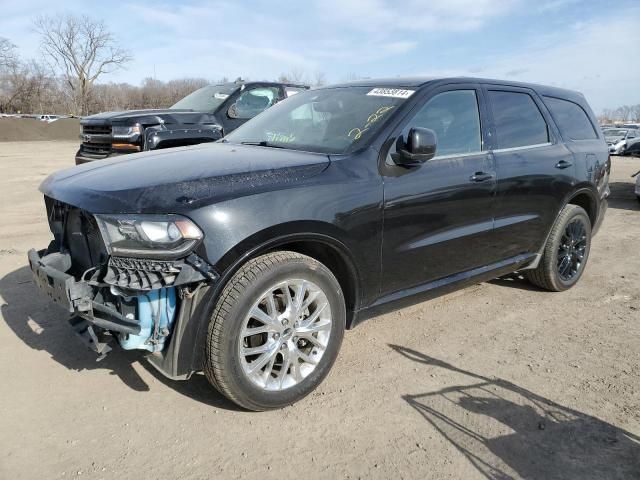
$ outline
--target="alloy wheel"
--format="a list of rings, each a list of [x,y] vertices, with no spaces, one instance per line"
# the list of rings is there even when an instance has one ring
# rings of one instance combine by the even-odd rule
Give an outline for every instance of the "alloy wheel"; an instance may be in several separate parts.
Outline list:
[[[587,234],[585,226],[581,219],[575,219],[566,225],[558,248],[557,257],[557,270],[560,277],[565,282],[573,279],[580,271],[583,265],[587,246]]]
[[[244,320],[238,343],[238,351],[243,372],[253,384],[265,390],[283,390],[297,385],[315,370],[329,343],[332,321],[330,305],[326,295],[315,283],[300,279],[288,279],[269,288],[250,309]]]

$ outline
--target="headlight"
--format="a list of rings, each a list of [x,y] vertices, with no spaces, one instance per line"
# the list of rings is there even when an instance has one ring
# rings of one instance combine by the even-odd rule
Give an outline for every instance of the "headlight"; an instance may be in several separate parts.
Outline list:
[[[131,256],[161,258],[175,258],[185,255],[195,247],[203,237],[203,233],[190,219],[177,215],[95,215],[96,219],[109,254],[116,256]]]
[[[137,140],[141,132],[141,128],[140,125],[136,125],[132,126],[112,126],[112,139],[127,140],[133,142]]]

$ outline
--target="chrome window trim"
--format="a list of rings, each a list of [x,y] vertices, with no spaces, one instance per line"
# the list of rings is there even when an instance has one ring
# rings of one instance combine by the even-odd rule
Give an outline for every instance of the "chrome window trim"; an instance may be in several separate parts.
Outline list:
[[[468,153],[452,154],[443,155],[439,156],[437,155],[433,157],[430,161],[432,161],[442,159],[459,158],[464,157],[475,156],[489,153],[489,150],[484,150],[480,151],[472,152]]]
[[[529,149],[542,147],[554,145],[553,144],[552,142],[545,142],[547,143],[536,144],[517,147],[513,147],[498,149],[494,149],[493,152],[497,153],[508,152],[524,150]]]

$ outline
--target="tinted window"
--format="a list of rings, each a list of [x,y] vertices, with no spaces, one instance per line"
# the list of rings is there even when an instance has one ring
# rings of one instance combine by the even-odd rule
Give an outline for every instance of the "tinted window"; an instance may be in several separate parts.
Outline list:
[[[540,111],[531,96],[525,93],[501,91],[489,91],[489,97],[491,102],[497,137],[498,148],[510,148],[542,144],[549,142],[548,127]]]
[[[171,109],[190,109],[203,112],[212,112],[222,104],[239,86],[233,84],[223,85],[207,86],[193,92],[172,106]]]
[[[429,100],[421,109],[411,121],[405,130],[405,135],[411,127],[418,127],[431,129],[436,133],[437,141],[436,156],[481,152],[481,131],[477,98],[474,90],[457,90],[438,94]]]
[[[252,118],[274,104],[278,100],[279,91],[278,87],[262,87],[244,91],[238,98],[234,104],[229,108],[229,117],[234,118],[248,119]]]
[[[552,114],[563,136],[573,140],[596,139],[597,135],[585,111],[577,104],[569,101],[551,97],[545,97],[545,102]]]

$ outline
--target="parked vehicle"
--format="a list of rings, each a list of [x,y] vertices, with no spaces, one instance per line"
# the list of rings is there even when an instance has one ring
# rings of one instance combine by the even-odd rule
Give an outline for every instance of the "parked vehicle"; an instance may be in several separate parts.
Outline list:
[[[635,187],[634,191],[638,201],[640,202],[640,171],[639,171],[632,175],[632,178],[635,177]]]
[[[622,155],[640,152],[640,130],[633,128],[613,128],[611,129],[606,129],[603,131],[610,153],[617,155]]]
[[[39,115],[38,118],[39,120],[47,123],[51,123],[58,120],[61,117],[57,115]]]
[[[176,103],[168,109],[142,110],[115,112],[107,112],[85,117],[81,121],[81,137],[82,143],[75,157],[76,165],[113,156],[143,151],[198,144],[217,140],[267,108],[287,97],[309,88],[308,86],[271,82],[237,82],[207,86],[197,90]]]
[[[299,400],[318,386],[335,362],[345,331],[375,313],[519,270],[539,288],[557,292],[573,287],[583,274],[594,235],[602,222],[607,204],[610,163],[607,146],[584,97],[576,92],[529,84],[467,78],[370,80],[303,92],[273,107],[216,143],[134,155],[126,162],[110,160],[55,173],[41,184],[54,241],[44,250],[29,252],[29,262],[39,288],[74,315],[73,325],[99,354],[106,354],[114,337],[124,349],[147,349],[149,361],[170,379],[185,379],[201,369],[214,386],[235,403],[252,410],[275,409]]]

